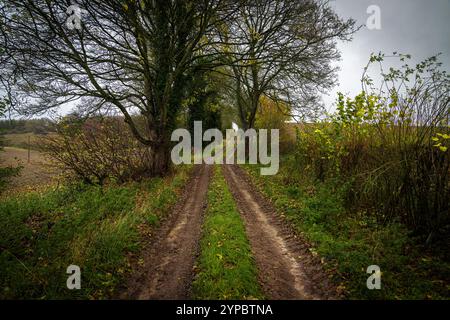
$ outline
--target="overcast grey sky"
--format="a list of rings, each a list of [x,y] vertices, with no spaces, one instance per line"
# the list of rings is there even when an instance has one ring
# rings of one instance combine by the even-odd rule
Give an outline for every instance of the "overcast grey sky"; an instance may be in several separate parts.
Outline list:
[[[341,0],[330,1],[331,6],[343,18],[352,18],[356,20],[358,25],[365,25],[368,17],[367,8],[371,5],[376,5],[380,8],[381,30],[370,30],[364,27],[354,35],[353,41],[338,44],[342,57],[341,61],[336,64],[340,67],[339,76],[339,84],[328,96],[324,96],[325,104],[328,110],[332,109],[338,91],[352,95],[357,94],[361,89],[360,80],[364,67],[367,63],[371,52],[377,53],[381,51],[390,54],[395,51],[413,55],[412,63],[416,63],[428,57],[441,52],[440,60],[446,70],[450,70],[450,0]]]

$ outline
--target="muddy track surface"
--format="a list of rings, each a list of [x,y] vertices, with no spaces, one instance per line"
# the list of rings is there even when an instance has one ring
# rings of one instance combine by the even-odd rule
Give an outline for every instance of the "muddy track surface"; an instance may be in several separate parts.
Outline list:
[[[123,299],[188,299],[190,295],[190,289],[193,276],[193,266],[199,250],[199,242],[206,204],[207,193],[212,167],[207,165],[199,165],[194,168],[193,176],[186,185],[185,190],[168,219],[164,221],[162,226],[154,235],[150,244],[144,249],[143,262],[133,273],[125,290],[118,296]]]
[[[245,227],[259,273],[259,280],[267,299],[338,299],[335,288],[329,283],[327,274],[322,269],[321,262],[310,254],[309,247],[287,224],[276,212],[271,204],[255,189],[246,173],[236,165],[223,165],[226,180],[233,195],[244,221]]]

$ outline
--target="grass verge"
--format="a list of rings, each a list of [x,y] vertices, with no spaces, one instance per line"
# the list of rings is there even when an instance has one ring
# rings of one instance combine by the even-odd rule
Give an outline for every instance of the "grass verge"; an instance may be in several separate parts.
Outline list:
[[[448,299],[450,292],[449,282],[450,276],[450,266],[448,262],[435,255],[428,249],[414,241],[405,227],[399,223],[380,224],[370,214],[346,212],[343,207],[343,198],[337,185],[313,183],[306,181],[299,183],[291,183],[292,170],[288,165],[281,163],[279,174],[272,176],[261,176],[258,166],[244,166],[259,190],[270,199],[282,216],[293,225],[295,229],[313,245],[312,254],[319,255],[341,290],[347,298],[354,299]],[[369,265],[379,265],[381,270],[381,290],[367,290],[366,282],[369,275],[366,271]]]
[[[263,295],[257,277],[257,269],[254,263],[244,226],[231,194],[224,178],[221,167],[214,167],[214,175],[208,193],[208,205],[201,243],[201,253],[196,267],[198,272],[193,283],[193,295],[195,299],[262,299]]]
[[[130,268],[126,253],[137,252],[141,246],[142,230],[147,230],[158,224],[163,215],[170,211],[189,175],[189,168],[181,168],[173,175],[163,179],[157,178],[141,182],[117,186],[112,185],[103,187],[82,185],[72,186],[41,192],[31,192],[0,200],[0,299],[98,299],[107,298],[113,294],[116,286]],[[67,275],[66,268],[72,264],[81,266],[81,290],[69,290],[66,286]]]

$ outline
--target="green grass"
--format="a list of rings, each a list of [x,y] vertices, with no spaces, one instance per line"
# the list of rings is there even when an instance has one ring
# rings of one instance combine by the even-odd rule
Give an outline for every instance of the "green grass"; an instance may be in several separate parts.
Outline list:
[[[344,208],[341,189],[344,185],[311,183],[306,179],[294,183],[292,177],[294,172],[291,165],[281,162],[279,174],[272,176],[260,176],[258,166],[245,166],[255,184],[274,204],[280,214],[293,225],[298,232],[304,235],[313,246],[312,253],[321,257],[325,262],[325,266],[334,277],[335,281],[347,298],[356,299],[448,299],[450,295],[448,280],[450,276],[450,267],[449,263],[432,254],[411,238],[407,229],[401,223],[379,224],[370,214],[363,212],[348,213]],[[368,266],[374,264],[380,266],[382,274],[382,290],[368,290],[366,286],[367,275],[366,270]]]
[[[221,167],[215,167],[214,177],[210,185],[208,196],[208,206],[201,243],[201,253],[197,265],[199,271],[193,283],[193,294],[195,299],[262,299],[263,297],[257,278],[257,270],[252,257],[250,246],[245,233],[245,229],[231,194],[224,179]]]
[[[188,178],[188,169],[182,168],[175,175],[162,179],[153,179],[141,182],[117,186],[113,185],[102,187],[81,185],[65,187],[40,193],[34,192],[0,200],[0,299],[86,299],[100,299],[110,297],[130,267],[125,253],[138,251],[143,237],[139,230],[158,224],[162,216],[168,212],[177,199],[177,194]],[[66,269],[71,263],[81,267],[81,290],[67,290],[66,285],[67,276]]]

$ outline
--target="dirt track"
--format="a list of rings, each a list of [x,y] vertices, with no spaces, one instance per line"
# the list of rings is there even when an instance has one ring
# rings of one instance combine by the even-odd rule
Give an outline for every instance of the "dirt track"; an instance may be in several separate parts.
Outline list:
[[[224,171],[225,177],[243,218],[246,230],[259,273],[260,282],[267,299],[328,299],[336,298],[335,290],[328,282],[327,276],[321,269],[320,263],[312,257],[308,249],[308,245],[299,239],[279,217],[269,202],[257,191],[253,187],[246,174],[238,166],[224,165]]]
[[[246,231],[259,273],[259,281],[267,299],[338,299],[335,288],[329,283],[327,274],[323,271],[320,262],[310,254],[308,244],[301,240],[275,211],[273,207],[253,186],[245,172],[237,166],[224,164],[224,175],[244,221]],[[173,211],[153,237],[151,241],[141,255],[144,261],[135,269],[128,282],[126,288],[118,297],[124,299],[189,299],[191,285],[193,278],[193,267],[198,253],[209,182],[211,176],[212,166],[200,165],[195,167],[193,175]]]
[[[198,245],[201,234],[207,192],[212,166],[203,165],[194,167],[193,176],[188,183],[182,196],[178,202],[169,218],[164,223],[154,236],[152,242],[143,253],[144,263],[134,271],[128,283],[127,288],[119,297],[123,299],[188,299],[193,275],[193,266],[198,253]]]

